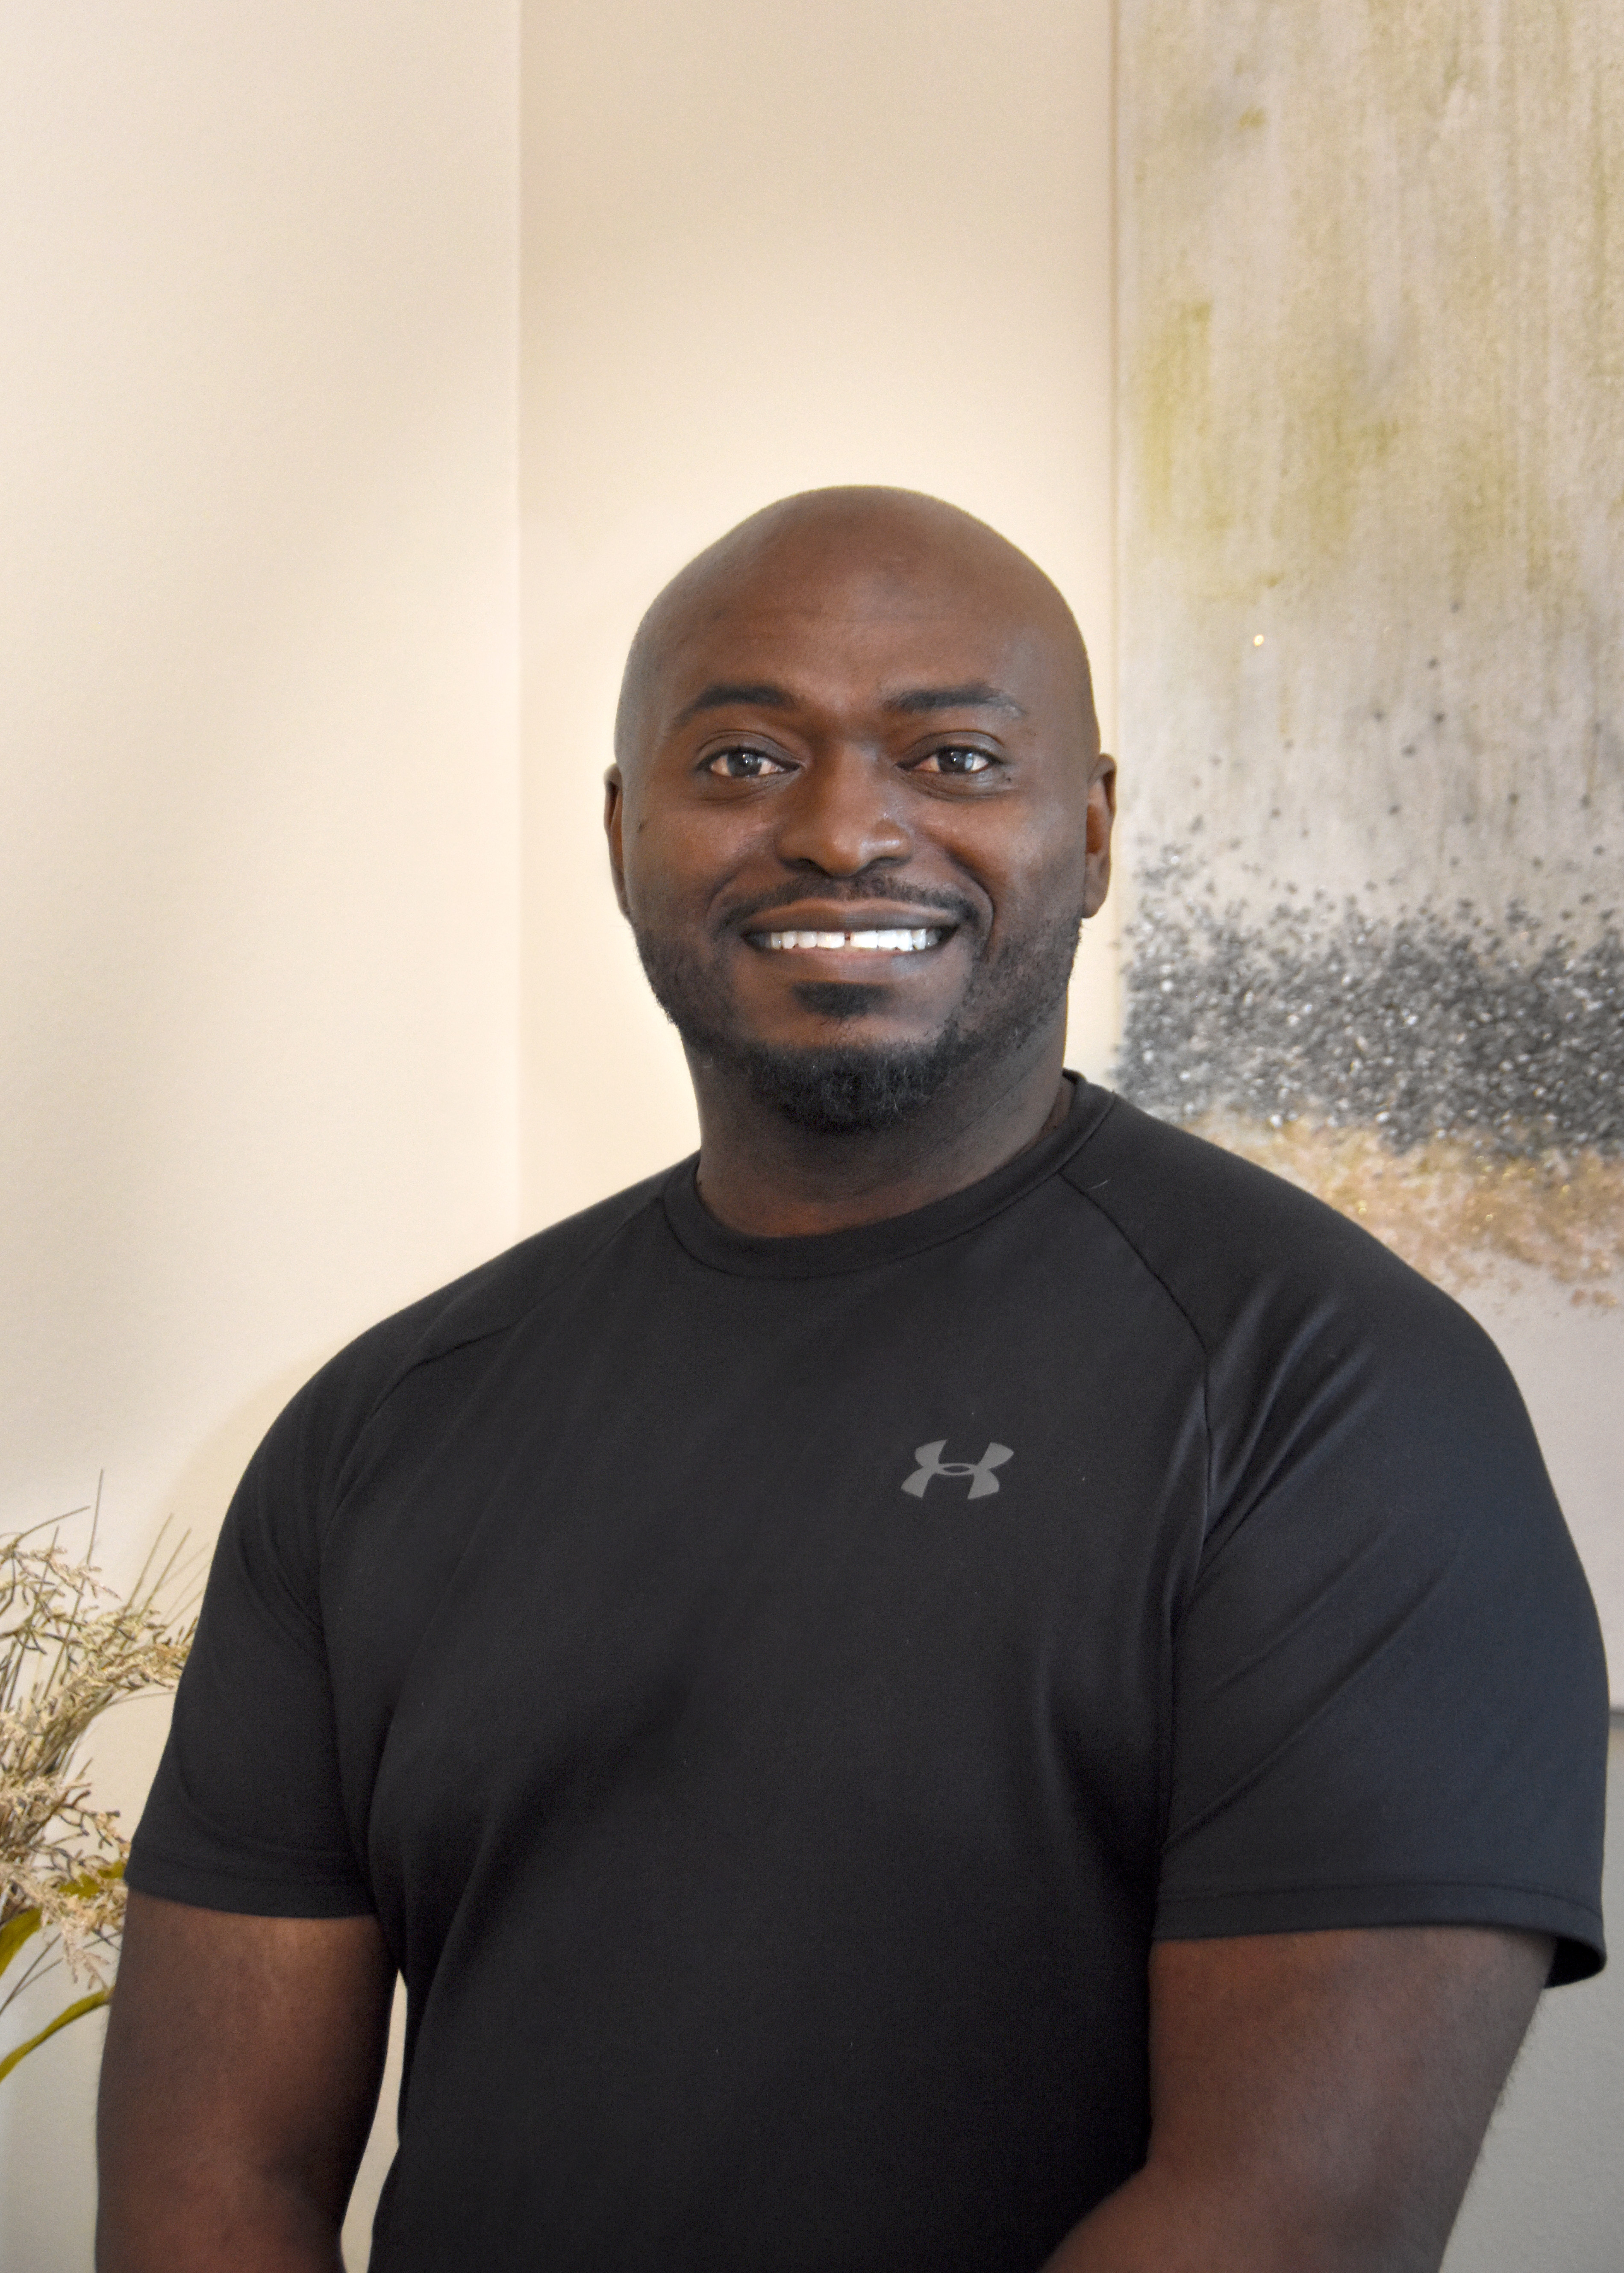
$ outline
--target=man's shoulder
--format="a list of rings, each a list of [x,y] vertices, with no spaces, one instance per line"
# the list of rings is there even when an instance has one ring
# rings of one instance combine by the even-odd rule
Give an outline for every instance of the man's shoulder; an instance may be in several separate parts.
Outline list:
[[[1087,1145],[1066,1166],[1066,1178],[1112,1225],[1187,1318],[1209,1354],[1242,1326],[1285,1330],[1312,1317],[1324,1324],[1333,1317],[1486,1344],[1487,1339],[1458,1304],[1350,1217],[1279,1175],[1117,1097]]]
[[[672,1171],[668,1169],[539,1231],[369,1327],[339,1351],[308,1384],[304,1395],[337,1416],[336,1408],[347,1408],[356,1422],[382,1403],[406,1376],[469,1345],[504,1333],[568,1286],[577,1272],[656,1207]]]

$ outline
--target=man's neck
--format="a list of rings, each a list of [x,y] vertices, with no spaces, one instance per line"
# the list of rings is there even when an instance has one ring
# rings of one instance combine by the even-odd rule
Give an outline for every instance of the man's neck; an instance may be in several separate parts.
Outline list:
[[[1061,1074],[1064,1032],[1043,1038],[1026,1062],[970,1068],[905,1121],[885,1131],[831,1134],[802,1128],[753,1095],[736,1071],[691,1058],[702,1130],[698,1186],[706,1210],[728,1228],[760,1237],[809,1235],[859,1227],[911,1212],[981,1180],[1034,1144],[1065,1118],[1072,1091]]]

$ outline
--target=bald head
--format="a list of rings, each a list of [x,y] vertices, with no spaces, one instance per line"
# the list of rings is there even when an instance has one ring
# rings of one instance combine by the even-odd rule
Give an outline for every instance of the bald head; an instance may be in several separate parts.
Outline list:
[[[686,652],[734,614],[838,615],[860,621],[866,613],[931,615],[970,606],[979,617],[1045,649],[1049,667],[1069,683],[1081,755],[1091,762],[1099,754],[1099,737],[1086,651],[1075,620],[1056,587],[1030,559],[983,522],[950,504],[913,491],[855,485],[802,492],[763,507],[705,549],[667,584],[643,618],[628,654],[616,718],[615,754],[622,769],[637,761]]]
[[[1047,1112],[1060,1076],[1066,986],[1080,922],[1101,903],[1109,880],[1114,766],[1100,751],[1085,648],[1065,602],[1031,560],[981,521],[934,499],[889,489],[834,489],[793,497],[756,514],[698,557],[658,597],[636,634],[628,668],[605,806],[612,874],[652,986],[685,1039],[707,1128],[719,1113],[770,1113],[810,1132],[876,1134],[957,1096],[953,1112],[996,1114],[1026,1083]]]

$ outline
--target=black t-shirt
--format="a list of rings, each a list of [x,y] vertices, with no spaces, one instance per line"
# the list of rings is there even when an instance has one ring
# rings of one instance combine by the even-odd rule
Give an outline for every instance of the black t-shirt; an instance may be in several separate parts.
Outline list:
[[[1152,1939],[1436,1921],[1531,1928],[1559,1937],[1556,1979],[1596,1969],[1606,1695],[1594,1611],[1514,1386],[1468,1317],[1351,1224],[1274,1179],[1082,1084],[1064,1125],[981,1184],[864,1229],[776,1241],[730,1234],[703,1212],[689,1163],[539,1235],[360,1338],[296,1397],[258,1452],[231,1508],[129,1880],[152,1894],[243,1913],[378,1916],[410,1990],[400,2152],[379,2217],[378,2272],[1023,2273],[1142,2161],[1147,2135],[1146,1969]]]

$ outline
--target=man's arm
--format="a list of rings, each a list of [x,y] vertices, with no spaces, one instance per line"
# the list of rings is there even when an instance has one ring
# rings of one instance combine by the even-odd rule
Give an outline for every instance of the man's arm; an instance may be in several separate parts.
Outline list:
[[[1435,2273],[1492,2112],[1548,1974],[1553,1944],[1542,1936],[1473,1928],[1438,1927],[1311,1932],[1158,1944],[1151,1957],[1152,2133],[1146,2167],[1076,2228],[1050,2261],[1045,2273]]]
[[[108,2034],[98,2121],[101,2183],[97,2273],[341,2273],[339,2238],[345,2206],[374,2111],[384,2057],[394,1971],[375,1918],[262,1918],[199,1909],[132,1893]]]

